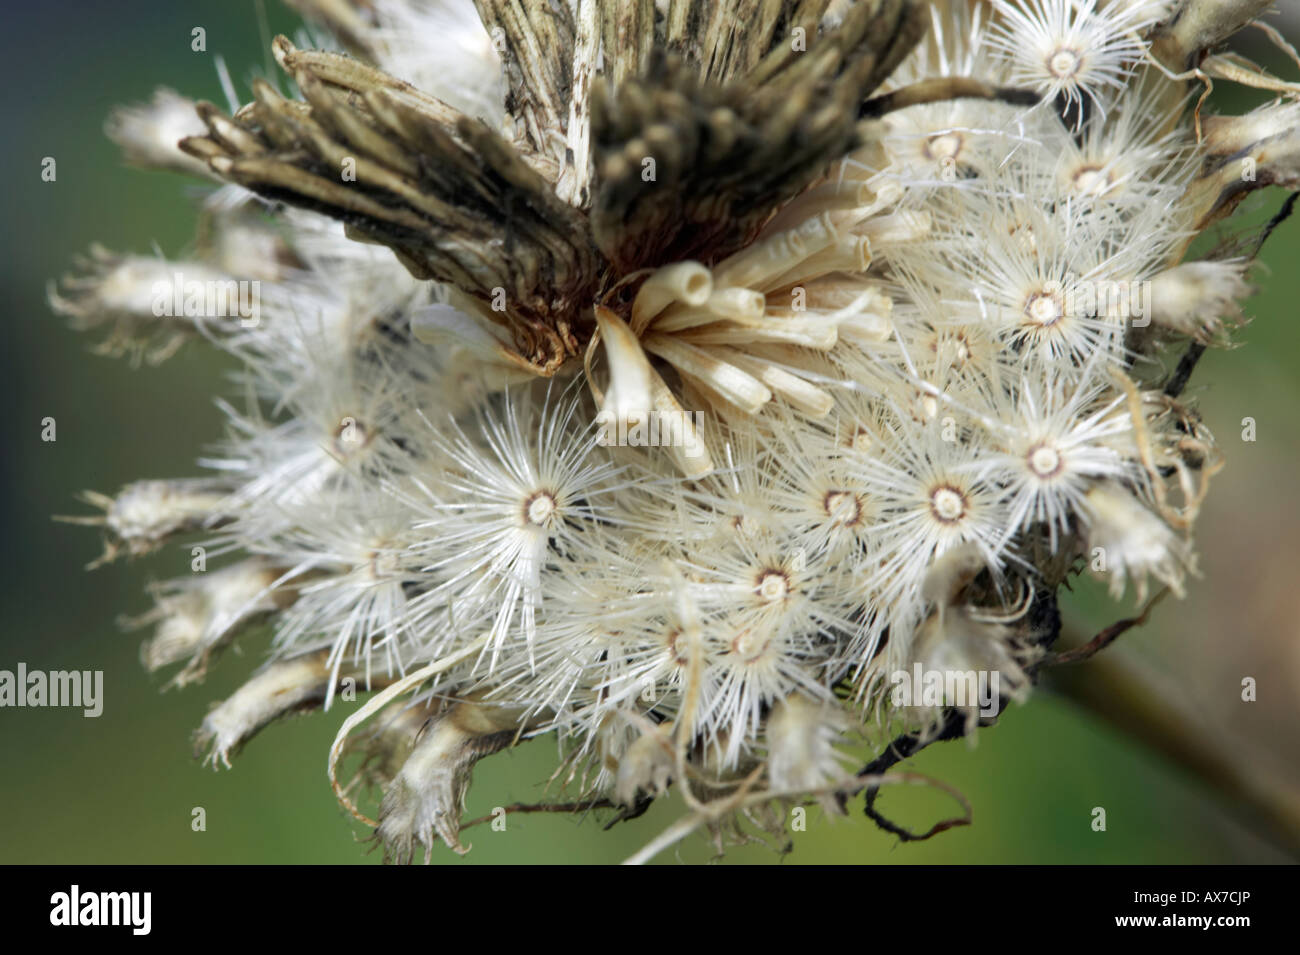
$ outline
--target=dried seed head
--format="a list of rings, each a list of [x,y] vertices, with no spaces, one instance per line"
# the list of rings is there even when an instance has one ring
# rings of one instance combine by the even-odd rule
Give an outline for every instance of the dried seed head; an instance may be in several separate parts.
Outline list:
[[[475,761],[533,733],[560,738],[564,784],[636,811],[674,784],[721,834],[742,817],[779,833],[783,800],[812,796],[834,812],[849,788],[835,746],[875,706],[881,723],[933,731],[959,706],[971,731],[986,712],[944,697],[913,709],[881,693],[893,672],[984,669],[1002,681],[991,710],[1022,694],[1058,619],[1050,592],[1083,563],[1143,596],[1150,576],[1179,591],[1194,567],[1189,532],[1220,455],[1203,423],[1175,397],[1185,381],[1155,382],[1161,350],[1180,343],[1224,344],[1239,321],[1248,260],[1183,261],[1195,236],[1263,184],[1300,185],[1300,117],[1292,85],[1209,48],[1261,10],[1258,0],[1030,0],[929,4],[906,0],[684,4],[480,0],[477,23],[444,4],[297,0],[351,55],[272,44],[295,100],[261,79],[233,115],[201,102],[184,121],[170,93],[110,124],[131,159],[234,183],[206,201],[195,261],[177,264],[96,250],[50,296],[76,326],[108,332],[102,349],[160,361],[187,340],[214,344],[238,361],[242,410],[223,403],[228,434],[207,460],[217,480],[141,482],[92,501],[110,553],[142,554],[189,532],[235,562],[157,587],[144,658],[150,668],[180,664],[176,684],[199,680],[225,647],[267,622],[273,660],[207,716],[199,740],[223,763],[264,726],[291,712],[327,706],[350,678],[376,691],[331,750],[330,775],[343,802],[364,819],[337,770],[346,756],[362,781],[382,789],[376,838],[400,862],[438,841],[458,851],[464,797]],[[1278,101],[1235,119],[1181,110],[1187,85],[1166,73],[1189,70],[1278,92]],[[154,309],[158,295],[230,280],[259,283],[258,314]]]

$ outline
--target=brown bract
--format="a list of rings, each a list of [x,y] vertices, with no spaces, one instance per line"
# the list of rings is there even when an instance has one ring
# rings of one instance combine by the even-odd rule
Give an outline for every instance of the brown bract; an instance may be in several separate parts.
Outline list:
[[[915,0],[881,0],[853,5],[839,19],[830,0],[753,0],[742,17],[729,4],[675,2],[658,18],[652,0],[623,4],[584,0],[572,15],[566,6],[539,0],[477,0],[480,14],[503,59],[513,131],[496,129],[359,60],[341,54],[298,50],[283,36],[274,41],[275,59],[302,92],[303,100],[286,99],[264,80],[254,84],[254,100],[229,117],[209,103],[198,106],[208,135],[182,140],[182,148],[224,178],[271,199],[323,213],[342,221],[351,237],[389,246],[415,276],[449,284],[505,345],[510,361],[547,376],[581,354],[595,327],[592,305],[600,301],[625,314],[631,304],[626,282],[647,270],[687,258],[713,264],[745,246],[783,205],[821,177],[829,164],[860,144],[858,108],[922,36],[926,24]]]

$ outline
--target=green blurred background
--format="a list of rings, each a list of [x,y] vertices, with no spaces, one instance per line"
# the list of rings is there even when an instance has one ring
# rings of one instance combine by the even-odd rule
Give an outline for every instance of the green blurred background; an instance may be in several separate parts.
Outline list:
[[[367,833],[337,807],[324,774],[327,747],[344,713],[289,720],[256,738],[230,771],[214,772],[190,757],[190,735],[211,703],[229,694],[262,657],[265,635],[249,635],[200,687],[169,693],[138,664],[139,634],[122,634],[115,619],[145,609],[144,584],[188,571],[188,547],[172,546],[145,560],[82,570],[100,551],[95,531],[50,522],[51,514],[85,512],[73,495],[88,488],[111,492],[132,479],[196,474],[192,459],[221,428],[211,397],[226,390],[223,360],[193,345],[159,368],[138,370],[96,355],[45,306],[45,288],[94,240],[121,251],[183,255],[193,234],[195,185],[179,177],[127,169],[100,130],[111,105],[146,99],[158,83],[222,103],[213,57],[223,55],[241,89],[268,66],[265,35],[296,30],[297,19],[273,3],[263,18],[253,0],[116,0],[111,4],[67,1],[5,7],[2,46],[7,214],[0,263],[9,315],[1,374],[15,440],[3,456],[4,617],[0,635],[0,669],[103,669],[106,703],[98,720],[60,709],[0,709],[0,862],[358,863],[379,861],[360,841]],[[1300,569],[1300,510],[1297,505],[1300,220],[1283,224],[1262,256],[1262,291],[1248,305],[1256,321],[1239,336],[1245,348],[1208,355],[1192,384],[1229,460],[1198,527],[1203,575],[1183,602],[1162,604],[1152,625],[1123,638],[1124,648],[1159,669],[1202,718],[1242,739],[1241,758],[1297,783],[1300,652],[1296,576]],[[831,823],[815,809],[786,863],[931,862],[1277,862],[1289,858],[1255,835],[1204,786],[1063,700],[1042,691],[977,740],[932,747],[911,765],[962,790],[973,807],[974,823],[922,843],[900,844],[856,813]],[[511,816],[506,832],[470,829],[468,862],[617,862],[660,831],[682,808],[674,801],[606,834],[594,817]],[[539,800],[554,762],[554,744],[540,740],[481,763],[470,796],[471,817],[514,802]],[[880,807],[914,828],[923,828],[954,809],[945,795],[911,787],[887,790]],[[1086,589],[1066,600],[1066,613],[1088,633],[1125,613]],[[694,836],[663,860],[707,861],[710,847]],[[1253,221],[1265,221],[1285,197],[1271,189],[1253,200]],[[725,861],[771,863],[780,857],[762,847],[731,850]],[[1240,702],[1243,675],[1259,680],[1259,702]],[[1234,112],[1261,100],[1228,93],[1219,103]],[[208,53],[190,51],[190,30],[205,27]],[[57,158],[57,182],[40,181],[41,159]],[[1258,441],[1240,441],[1241,418],[1257,420]],[[1108,831],[1091,831],[1091,809],[1106,807]],[[40,421],[57,420],[57,442],[41,442]],[[206,809],[207,831],[191,831],[192,808]],[[434,861],[461,863],[444,851]]]

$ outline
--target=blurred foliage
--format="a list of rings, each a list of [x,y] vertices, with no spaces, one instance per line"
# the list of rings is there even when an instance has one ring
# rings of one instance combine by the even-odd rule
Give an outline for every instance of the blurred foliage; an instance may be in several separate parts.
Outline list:
[[[165,678],[146,675],[137,658],[138,634],[121,634],[115,618],[144,609],[146,581],[187,572],[188,548],[171,547],[147,560],[82,571],[99,546],[92,531],[50,522],[50,514],[82,511],[74,495],[87,487],[111,492],[136,477],[194,474],[193,458],[221,427],[210,397],[227,390],[224,360],[194,345],[158,369],[138,369],[93,355],[44,305],[45,286],[94,240],[124,251],[184,254],[192,234],[197,187],[181,178],[126,169],[100,129],[112,104],[146,99],[158,83],[224,104],[215,63],[222,56],[241,91],[253,75],[269,72],[268,36],[299,28],[284,9],[241,0],[70,2],[9,6],[0,65],[9,94],[4,127],[8,212],[1,259],[10,340],[0,353],[16,445],[3,457],[4,620],[0,668],[104,669],[106,704],[100,719],[56,709],[0,711],[0,862],[375,862],[359,842],[368,834],[338,808],[325,778],[326,752],[342,714],[291,720],[257,738],[229,772],[216,773],[189,757],[189,736],[212,701],[225,697],[263,657],[264,634],[245,638],[242,656],[228,655],[205,685],[180,693],[160,693]],[[975,823],[924,843],[900,844],[861,816],[859,801],[849,818],[832,822],[810,809],[807,832],[795,834],[788,862],[1272,862],[1280,856],[1229,820],[1201,788],[1057,699],[1041,693],[980,736],[977,745],[945,744],[924,752],[911,767],[955,785],[971,801]],[[1254,498],[1219,487],[1206,516],[1230,534],[1242,506],[1267,514],[1274,505],[1296,523],[1291,491],[1268,475],[1294,472],[1299,341],[1293,325],[1300,296],[1300,223],[1282,226],[1262,257],[1272,270],[1249,309],[1259,318],[1239,337],[1248,347],[1209,356],[1196,376],[1215,428]],[[683,810],[675,799],[606,834],[594,817],[511,816],[506,832],[470,829],[468,862],[614,862],[638,848]],[[511,803],[557,797],[540,785],[553,768],[552,741],[539,740],[481,763],[470,798],[471,818]],[[1182,609],[1165,604],[1155,625],[1124,640],[1178,656],[1206,606],[1236,605],[1231,579],[1217,580],[1207,559],[1208,576]],[[922,829],[957,810],[947,795],[907,785],[884,790],[879,808],[906,825]],[[1088,587],[1065,603],[1084,631],[1105,624],[1121,613]],[[1213,673],[1222,662],[1210,649],[1231,634],[1208,634],[1178,672]],[[1261,440],[1240,453],[1232,436],[1244,414],[1260,418]],[[697,835],[663,859],[708,860],[713,850]],[[762,846],[729,852],[728,862],[771,862],[779,857]],[[1273,190],[1255,199],[1255,221],[1266,221],[1283,198]],[[48,415],[57,419],[58,442],[41,443],[39,422]],[[1096,834],[1089,825],[1093,806],[1107,808],[1109,831]],[[208,53],[190,51],[190,30],[205,27]],[[57,158],[57,182],[40,181],[41,159]],[[1270,561],[1266,530],[1246,559]],[[191,810],[206,809],[207,832],[191,832]],[[1297,557],[1288,551],[1283,572],[1293,578]],[[436,862],[460,861],[439,851]]]

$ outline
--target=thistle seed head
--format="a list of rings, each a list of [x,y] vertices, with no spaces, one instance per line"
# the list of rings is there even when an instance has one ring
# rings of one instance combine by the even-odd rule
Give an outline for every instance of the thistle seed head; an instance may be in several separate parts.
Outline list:
[[[1295,89],[1216,49],[1267,5],[1266,0],[829,0],[732,3],[480,0],[473,5],[404,0],[296,0],[348,54],[273,42],[281,77],[256,81],[233,113],[167,93],[115,115],[109,130],[131,160],[216,181],[191,262],[92,251],[50,296],[77,327],[108,332],[100,349],[159,361],[188,343],[213,344],[233,357],[245,405],[224,404],[228,432],[203,460],[216,478],[134,483],[114,497],[92,495],[111,559],[195,535],[215,565],[155,588],[146,666],[182,666],[175,683],[197,682],[225,648],[263,622],[272,634],[269,663],[205,719],[198,741],[221,764],[275,719],[370,694],[329,753],[335,792],[398,861],[461,843],[463,801],[476,762],[529,736],[553,735],[562,751],[557,780],[577,802],[635,814],[672,787],[714,834],[740,836],[740,819],[779,832],[787,800],[816,800],[833,813],[866,784],[843,769],[846,746],[885,751],[892,726],[928,740],[955,715],[968,732],[1026,693],[1059,627],[1054,593],[1086,565],[1120,598],[1131,579],[1141,601],[1153,581],[1181,594],[1195,568],[1192,528],[1220,455],[1165,359],[1230,342],[1248,286],[1249,257],[1187,259],[1191,242],[1260,185],[1300,186],[1300,111]],[[915,668],[997,676],[992,714],[948,698],[900,703],[888,688]],[[1202,74],[1274,89],[1279,99],[1242,117],[1211,117],[1186,98],[1185,79]],[[256,282],[257,310],[213,308],[205,289]],[[171,307],[197,288],[196,310]]]

